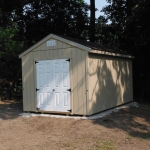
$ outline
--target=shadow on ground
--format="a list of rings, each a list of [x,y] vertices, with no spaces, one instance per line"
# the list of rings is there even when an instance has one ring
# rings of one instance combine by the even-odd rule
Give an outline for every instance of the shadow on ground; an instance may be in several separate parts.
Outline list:
[[[0,101],[0,119],[5,119],[3,120],[10,119],[14,119],[20,116],[19,115],[21,112],[22,114],[23,107],[21,99],[20,101],[8,100],[2,100],[4,101]]]
[[[144,139],[150,139],[150,103],[139,103],[139,107],[133,107],[122,109],[107,116],[99,119],[93,120],[93,124],[103,126],[109,129],[115,129],[125,131],[128,135],[132,137],[136,137]],[[23,112],[22,103],[22,101],[17,101],[3,100],[5,101],[0,101],[0,119],[6,120],[9,119],[14,119],[19,117],[19,114]]]
[[[98,124],[107,128],[111,129],[118,129],[122,130],[126,132],[131,136],[134,137],[138,137],[144,139],[150,139],[150,103],[139,103],[139,107],[132,107],[124,109],[122,109],[118,112],[112,113],[112,114],[100,119],[94,120],[93,122],[94,124]]]

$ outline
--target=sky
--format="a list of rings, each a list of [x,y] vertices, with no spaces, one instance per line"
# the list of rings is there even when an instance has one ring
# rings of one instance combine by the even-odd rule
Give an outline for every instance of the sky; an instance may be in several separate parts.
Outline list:
[[[104,13],[100,12],[103,7],[109,4],[105,1],[107,0],[95,0],[95,7],[99,10],[97,11],[96,12],[96,17],[97,19],[100,15],[104,15],[102,14]],[[83,0],[88,4],[90,4],[90,0]]]

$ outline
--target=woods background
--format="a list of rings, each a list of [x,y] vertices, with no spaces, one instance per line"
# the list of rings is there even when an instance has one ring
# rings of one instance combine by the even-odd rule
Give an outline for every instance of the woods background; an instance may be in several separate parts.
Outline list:
[[[150,0],[107,0],[108,5],[101,10],[104,14],[104,16],[100,16],[96,20],[94,16],[94,27],[89,16],[88,13],[92,8],[82,0],[12,0],[1,0],[0,3],[0,99],[22,99],[21,60],[17,57],[20,53],[46,36],[51,33],[92,41],[103,45],[107,45],[119,51],[126,51],[130,54],[135,56],[133,63],[133,76],[134,98],[144,99],[149,101],[150,95],[150,70],[149,72],[150,64],[150,16],[149,18],[150,10]],[[91,0],[91,5],[96,0]],[[90,33],[95,33],[93,38]]]

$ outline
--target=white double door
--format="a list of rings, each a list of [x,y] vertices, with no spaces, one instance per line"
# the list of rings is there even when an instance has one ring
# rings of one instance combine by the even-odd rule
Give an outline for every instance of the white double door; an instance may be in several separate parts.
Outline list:
[[[70,80],[69,65],[69,61],[66,59],[60,59],[56,60],[45,60],[37,61],[36,64],[36,71],[37,87],[36,92],[37,90],[37,108],[41,110],[47,111],[51,111],[68,112],[70,109]]]

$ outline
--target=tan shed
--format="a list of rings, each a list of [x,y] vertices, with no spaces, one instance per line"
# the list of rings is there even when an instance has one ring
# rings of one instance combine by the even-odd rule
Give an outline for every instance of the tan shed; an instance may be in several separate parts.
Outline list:
[[[62,113],[76,115],[91,115],[105,110],[128,102],[133,101],[132,80],[132,56],[122,52],[118,52],[96,44],[75,39],[51,34],[46,37],[31,47],[18,56],[22,59],[22,70],[23,92],[23,110],[31,112]]]

